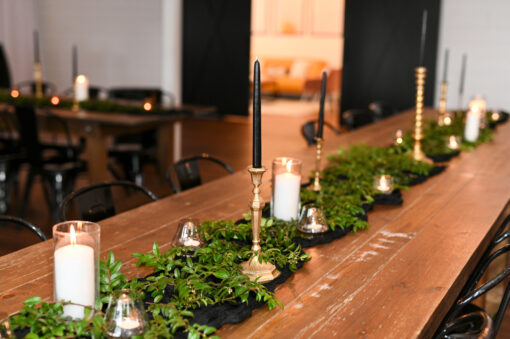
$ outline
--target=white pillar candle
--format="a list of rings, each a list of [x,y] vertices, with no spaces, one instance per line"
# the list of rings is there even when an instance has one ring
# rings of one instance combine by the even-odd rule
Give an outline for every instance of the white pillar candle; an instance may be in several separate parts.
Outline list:
[[[92,247],[76,243],[76,236],[85,235],[79,233],[75,235],[74,229],[71,225],[71,243],[56,250],[54,254],[55,278],[55,292],[56,300],[61,301],[66,301],[87,306],[93,306],[95,301],[95,266],[94,251]],[[70,316],[75,319],[84,317],[84,307],[76,305],[66,305],[64,308],[64,316]]]
[[[300,194],[300,188],[301,176],[297,174],[290,172],[290,169],[292,165],[292,159],[286,165],[288,171],[278,174],[274,178],[274,201],[273,199],[274,207],[273,212],[275,217],[287,221],[298,218],[298,209]]]
[[[465,126],[464,137],[467,141],[471,142],[475,142],[477,139],[479,135],[480,121],[480,115],[477,106],[473,106],[473,108],[467,113]]]
[[[79,102],[88,100],[89,98],[89,83],[88,78],[84,75],[78,75],[75,80],[74,85],[74,96],[75,100]]]

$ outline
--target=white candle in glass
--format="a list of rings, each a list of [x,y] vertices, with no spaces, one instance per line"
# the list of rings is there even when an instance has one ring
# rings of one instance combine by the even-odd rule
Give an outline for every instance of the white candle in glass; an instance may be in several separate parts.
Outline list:
[[[465,126],[464,137],[467,141],[471,142],[475,142],[477,139],[479,135],[480,121],[480,114],[478,110],[478,106],[473,106],[467,113]]]
[[[141,326],[140,322],[136,319],[124,318],[118,325],[120,328],[128,330],[135,329]]]
[[[75,100],[79,102],[88,100],[89,98],[89,83],[88,78],[84,75],[78,75],[75,80],[74,85],[74,96]]]
[[[286,165],[287,171],[276,175],[274,178],[274,217],[287,221],[298,218],[298,208],[300,195],[300,188],[301,176],[291,172],[292,160],[289,160]]]
[[[378,183],[377,188],[380,192],[387,193],[391,191],[391,187],[386,176],[381,176]]]
[[[188,238],[184,240],[183,245],[187,247],[199,247],[200,245],[200,241],[194,239]]]
[[[456,136],[453,135],[449,137],[448,148],[452,150],[456,150],[459,149],[460,146]]]
[[[76,243],[76,236],[87,236],[84,234],[76,234],[73,226],[70,227],[70,244],[57,249],[54,254],[55,278],[55,285],[56,299],[60,301],[66,301],[87,306],[93,306],[95,301],[95,274],[94,251],[92,247]],[[84,307],[76,305],[66,305],[64,308],[64,316],[70,316],[73,318],[84,318]]]

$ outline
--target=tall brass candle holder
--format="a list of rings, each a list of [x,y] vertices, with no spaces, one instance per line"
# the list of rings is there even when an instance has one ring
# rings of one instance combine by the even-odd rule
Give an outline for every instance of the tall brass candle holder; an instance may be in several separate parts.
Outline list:
[[[40,62],[34,62],[34,74],[35,90],[35,94],[36,98],[42,98],[43,96],[42,74],[42,71]]]
[[[439,126],[443,126],[446,113],[446,104],[447,86],[447,82],[443,81],[441,84],[440,97],[439,107],[438,124]]]
[[[259,255],[261,251],[260,242],[261,218],[264,202],[260,194],[260,187],[263,174],[266,172],[266,167],[257,168],[251,167],[248,170],[250,173],[253,186],[253,198],[250,203],[253,241],[252,249],[253,253],[251,258],[247,261],[242,263],[242,273],[248,276],[252,281],[258,278],[258,282],[262,283],[270,281],[274,279],[280,275],[280,273],[273,264],[263,261],[259,263]]]
[[[319,137],[315,137],[316,145],[316,166],[314,178],[314,181],[311,188],[312,190],[317,192],[321,190],[320,179],[321,162],[322,150],[323,139]]]
[[[426,67],[416,67],[415,70],[416,81],[417,91],[416,89],[415,130],[414,137],[415,141],[413,150],[411,154],[414,160],[428,163],[432,163],[432,161],[426,157],[425,153],[421,150],[421,140],[423,140],[423,114],[424,98],[424,94],[426,71]]]

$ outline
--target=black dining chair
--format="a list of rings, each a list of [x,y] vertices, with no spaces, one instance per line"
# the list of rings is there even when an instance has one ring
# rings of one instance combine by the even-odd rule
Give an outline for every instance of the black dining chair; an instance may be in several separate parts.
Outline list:
[[[312,120],[302,125],[301,130],[301,132],[306,141],[309,146],[314,145],[316,142],[315,138],[317,134],[317,130],[318,120]],[[330,129],[337,135],[341,134],[340,130],[338,129],[328,122],[324,121],[324,126],[326,126]]]
[[[376,121],[375,113],[369,109],[352,109],[345,111],[342,115],[342,120],[345,125],[349,131],[353,130],[372,123]]]
[[[369,103],[368,108],[373,111],[375,116],[375,120],[378,121],[393,115],[397,113],[397,109],[394,108],[394,107],[387,103],[383,101],[374,101],[374,102]]]
[[[157,201],[157,197],[149,190],[141,186],[128,181],[114,181],[93,184],[73,192],[66,197],[60,205],[58,215],[58,221],[64,221],[77,219],[96,222],[107,218],[150,202]]]
[[[9,68],[6,55],[3,48],[2,44],[0,42],[0,88],[9,89],[11,88],[11,81]]]
[[[32,95],[35,95],[36,91],[36,85],[35,81],[29,80],[30,81],[25,81],[17,83],[15,86],[20,92],[20,93],[24,93]],[[43,81],[42,84],[42,90],[44,95],[49,96],[57,93],[57,89],[56,85],[52,83],[47,81]]]
[[[42,230],[25,220],[17,217],[4,215],[0,215],[0,231],[2,235],[0,238],[0,256],[14,251],[41,241],[45,241],[48,239]]]
[[[19,211],[19,216],[23,217],[26,209],[35,176],[40,176],[43,180],[43,184],[44,192],[52,214],[56,219],[58,207],[63,198],[73,190],[75,180],[78,174],[86,169],[86,165],[84,161],[77,158],[71,146],[66,152],[47,155],[46,149],[40,141],[37,121],[34,106],[16,106],[15,110],[18,123],[18,128],[20,139],[20,146],[26,156],[26,161],[29,167],[22,200]]]
[[[202,179],[200,174],[199,161],[206,161],[218,165],[227,171],[228,173],[233,174],[233,169],[226,163],[205,153],[203,154],[182,159],[175,163],[174,164],[167,173],[167,178],[172,190],[176,193],[198,186],[202,184]],[[173,178],[174,175],[179,186],[177,186]]]

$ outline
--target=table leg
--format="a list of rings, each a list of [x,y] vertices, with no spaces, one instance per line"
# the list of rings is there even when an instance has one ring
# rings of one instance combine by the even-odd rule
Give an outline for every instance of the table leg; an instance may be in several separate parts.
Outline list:
[[[164,182],[165,179],[166,172],[173,163],[174,159],[174,122],[168,122],[158,128],[158,147],[157,151],[158,165],[160,177]]]

